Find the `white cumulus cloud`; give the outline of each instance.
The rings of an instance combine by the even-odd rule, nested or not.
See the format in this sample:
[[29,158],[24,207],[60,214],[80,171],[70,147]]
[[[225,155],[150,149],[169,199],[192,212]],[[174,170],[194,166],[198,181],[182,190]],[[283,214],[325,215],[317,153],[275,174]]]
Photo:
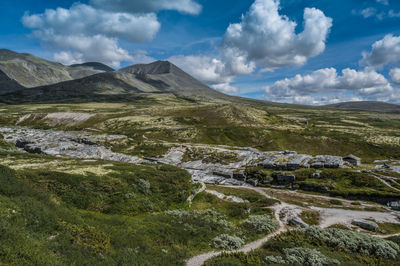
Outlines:
[[53,49],[59,51],[54,54],[54,59],[65,64],[80,63],[87,61],[98,61],[115,67],[119,67],[121,61],[133,61],[136,57],[129,54],[129,52],[119,46],[118,38],[125,38],[132,42],[143,42],[152,40],[160,29],[160,24],[155,13],[141,14],[113,13],[97,9],[85,4],[75,4],[69,9],[60,8],[54,9],[47,9],[44,13],[31,15],[27,13],[24,15],[22,21],[24,26],[33,30],[32,35],[40,40],[45,44]]
[[133,61],[133,57],[129,53],[129,52],[119,47],[116,39],[106,37],[102,35],[89,36],[79,35],[72,35],[68,36],[58,35],[50,35],[41,36],[42,39],[62,50],[54,54],[54,59],[57,61],[67,65],[93,61],[99,61],[116,68],[120,66],[120,61]]
[[124,13],[112,13],[105,11],[96,9],[90,6],[82,4],[75,4],[70,9],[58,8],[54,10],[49,8],[42,14],[35,14],[33,15],[25,14],[22,20],[25,27],[44,32],[50,32],[55,35],[94,35],[101,34],[110,37],[123,37],[128,39],[133,42],[143,42],[152,40],[160,29],[160,24],[157,19],[156,15],[152,13],[136,15]]
[[371,51],[363,53],[363,58],[360,63],[363,65],[367,65],[375,67],[381,67],[387,64],[400,64],[400,37],[389,34],[384,37],[383,39],[376,42],[372,45]]
[[195,1],[191,0],[90,0],[91,4],[96,7],[101,9],[114,11],[119,12],[140,13],[157,12],[163,10],[175,10],[184,13],[195,15],[199,14],[202,10],[202,6]]
[[231,66],[232,70],[244,73],[254,71],[254,64],[261,67],[268,68],[275,68],[293,65],[303,65],[311,57],[317,56],[323,52],[325,48],[325,43],[332,24],[332,19],[325,16],[323,12],[314,8],[306,8],[304,11],[304,30],[300,33],[296,35],[296,22],[290,20],[286,16],[279,14],[280,3],[279,0],[256,0],[252,5],[249,10],[242,18],[241,22],[229,26],[223,39],[222,50],[222,56]]
[[196,78],[205,83],[212,86],[215,89],[228,93],[237,92],[238,90],[237,88],[230,85],[234,78],[234,77],[226,68],[224,63],[220,60],[211,57],[205,56],[186,56],[181,55],[170,57],[168,60],[175,64]]
[[390,74],[392,82],[396,84],[400,84],[400,68],[393,68],[392,70],[391,68]]
[[364,18],[367,18],[372,17],[376,15],[377,11],[375,8],[370,7],[368,8],[363,9],[360,13]]
[[279,0],[256,0],[245,15],[243,15],[240,23],[231,24],[227,29],[223,38],[218,59],[201,56],[180,56],[169,59],[197,78],[217,89],[226,92],[235,92],[239,90],[230,84],[236,76],[254,73],[257,68],[261,68],[261,72],[270,72],[280,67],[305,64],[309,58],[320,55],[325,49],[325,43],[332,24],[332,19],[325,16],[323,12],[314,8],[305,8],[304,13],[304,29],[299,35],[295,32],[297,24],[279,13],[280,4]]
[[[382,75],[371,69],[366,69],[361,71],[357,71],[349,68],[343,70],[340,76],[335,68],[326,68],[315,71],[308,75],[297,75],[292,78],[288,78],[276,82],[270,86],[264,87],[268,99],[281,101],[313,104],[324,103],[330,103],[341,100],[352,100],[357,99],[372,100],[380,100],[387,101],[397,97],[398,90],[393,88],[387,79]],[[331,97],[325,96],[331,94]]]
[[384,5],[389,5],[389,0],[376,0],[377,3],[380,3]]

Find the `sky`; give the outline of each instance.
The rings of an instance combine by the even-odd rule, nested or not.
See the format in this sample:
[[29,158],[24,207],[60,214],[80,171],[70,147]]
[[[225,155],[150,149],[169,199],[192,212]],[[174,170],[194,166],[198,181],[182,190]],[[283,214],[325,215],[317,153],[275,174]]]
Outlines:
[[116,69],[133,64],[151,62],[157,60],[168,60],[215,89],[229,94],[271,101],[317,105],[349,101],[373,100],[400,103],[400,1],[395,0],[199,0],[59,0],[1,0],[0,5],[0,48],[29,53],[50,60],[57,61],[66,65],[91,61],[102,62]]

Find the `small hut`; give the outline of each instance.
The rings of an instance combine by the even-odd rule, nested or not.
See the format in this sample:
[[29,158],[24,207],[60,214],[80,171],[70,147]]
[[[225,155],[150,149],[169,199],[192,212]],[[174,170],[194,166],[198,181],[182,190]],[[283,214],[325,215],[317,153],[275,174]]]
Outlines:
[[347,162],[356,166],[360,166],[361,164],[361,159],[358,157],[354,155],[350,154],[343,158],[343,161]]

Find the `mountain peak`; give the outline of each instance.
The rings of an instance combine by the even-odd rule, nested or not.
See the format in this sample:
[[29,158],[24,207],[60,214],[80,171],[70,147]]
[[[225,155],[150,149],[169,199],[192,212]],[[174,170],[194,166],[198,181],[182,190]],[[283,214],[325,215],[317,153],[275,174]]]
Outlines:
[[0,49],[0,60],[12,60],[12,59],[24,57],[31,56],[33,55],[26,53],[20,53],[7,49]]
[[127,67],[120,70],[122,72],[124,72],[134,74],[151,74],[155,75],[172,73],[176,71],[179,71],[184,72],[181,70],[176,66],[170,62],[168,61],[157,61],[152,63],[146,64],[138,64]]
[[78,64],[74,64],[69,66],[74,68],[81,67],[87,67],[95,69],[93,70],[98,70],[106,72],[116,71],[114,69],[102,63],[98,62],[87,62],[86,63]]

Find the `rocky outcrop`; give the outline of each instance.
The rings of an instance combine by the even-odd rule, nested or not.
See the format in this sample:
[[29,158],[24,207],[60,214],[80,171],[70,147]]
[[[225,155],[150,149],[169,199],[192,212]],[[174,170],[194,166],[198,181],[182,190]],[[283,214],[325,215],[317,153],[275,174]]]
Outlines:
[[16,147],[20,148],[30,153],[51,155],[54,156],[63,156],[86,159],[97,159],[122,162],[139,163],[143,161],[143,160],[137,157],[113,152],[99,143],[110,142],[124,138],[124,136],[117,136],[111,135],[107,136],[101,135],[92,135],[80,132],[71,132],[44,130],[40,130],[24,128],[0,128],[0,132],[8,142],[14,143]]
[[324,193],[322,194],[328,193],[331,189],[332,188],[326,185],[312,184],[303,184],[303,183],[299,185],[299,189],[305,191],[313,192]]
[[388,203],[388,207],[389,207],[394,210],[399,211],[400,211],[400,201],[393,201],[395,202],[390,202]]
[[240,170],[238,171],[233,173],[233,178],[237,180],[244,181],[245,181],[247,177],[245,172],[244,170]]
[[297,227],[308,227],[308,224],[303,221],[300,217],[295,217],[289,220],[289,225],[291,225]]
[[279,173],[274,173],[272,176],[275,182],[279,185],[287,185],[294,184],[296,179],[295,175],[291,174]]
[[362,219],[354,219],[352,222],[352,224],[354,224],[358,226],[363,229],[370,231],[376,231],[378,228],[378,224],[377,224],[374,222]]
[[233,172],[229,171],[219,170],[215,171],[213,171],[213,175],[220,176],[228,179],[233,178]]
[[259,165],[267,169],[278,170],[287,170],[291,171],[303,168],[341,168],[344,164],[343,158],[338,156],[324,155],[319,155],[314,158],[310,155],[302,154],[298,154],[295,152],[288,151],[272,154],[262,161]]
[[[194,181],[210,184],[239,185],[257,186],[261,184],[268,184],[272,182],[281,186],[293,185],[297,182],[294,174],[281,172],[275,173],[272,177],[261,170],[254,175],[245,169],[249,166],[261,166],[269,169],[291,171],[302,168],[317,167],[326,167],[333,168],[343,166],[343,161],[341,157],[327,155],[314,157],[306,154],[298,154],[293,151],[280,151],[262,152],[253,148],[232,147],[201,145],[184,145],[174,146],[164,155],[157,158],[151,158],[141,159],[137,157],[113,152],[105,146],[110,146],[114,143],[127,142],[127,137],[118,135],[98,135],[81,132],[70,132],[32,129],[20,127],[14,128],[0,128],[0,133],[6,137],[7,141],[28,152],[57,156],[67,156],[76,158],[93,159],[138,163],[145,161],[155,163],[174,165],[186,170],[191,174]],[[185,153],[192,149],[204,150],[217,154],[234,154],[234,160],[227,163],[214,163],[200,158],[194,161],[184,161]],[[329,188],[325,189],[303,186],[301,189],[322,192],[327,192]],[[83,120],[89,117],[82,117]]]
[[344,165],[344,161],[343,161],[342,157],[329,155],[318,155],[311,164],[311,168],[339,168]]

